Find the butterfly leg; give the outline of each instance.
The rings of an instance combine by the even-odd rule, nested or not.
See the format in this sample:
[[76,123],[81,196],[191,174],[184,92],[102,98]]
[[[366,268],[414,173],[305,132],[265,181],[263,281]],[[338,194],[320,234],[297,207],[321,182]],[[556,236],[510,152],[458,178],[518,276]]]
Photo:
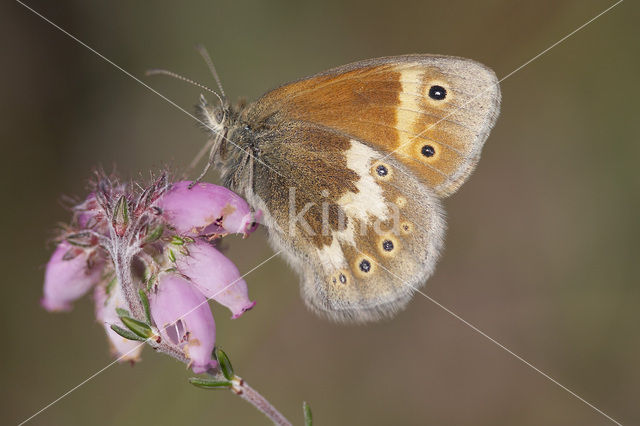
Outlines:
[[224,137],[222,134],[217,134],[215,139],[209,141],[205,146],[209,146],[211,143],[210,148],[209,157],[205,166],[205,167],[199,176],[189,185],[189,189],[201,181],[207,173],[211,166],[213,165],[216,153],[217,152]]
[[205,153],[209,150],[210,150],[214,142],[214,140],[209,140],[201,149],[191,162],[188,167],[186,171],[184,172],[183,176],[186,180],[187,176],[195,167],[201,160]]

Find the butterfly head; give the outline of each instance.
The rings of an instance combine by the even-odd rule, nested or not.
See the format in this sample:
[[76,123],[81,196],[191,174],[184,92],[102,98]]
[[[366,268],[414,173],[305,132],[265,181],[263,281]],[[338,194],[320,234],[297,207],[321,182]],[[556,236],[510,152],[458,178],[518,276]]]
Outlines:
[[220,98],[218,103],[212,106],[202,94],[198,106],[197,104],[196,111],[199,119],[208,132],[210,132],[214,138],[219,137],[224,138],[230,124],[231,110],[229,103],[224,98]]
[[210,156],[205,169],[197,180],[202,179],[210,166],[215,166],[221,174],[223,184],[239,193],[244,193],[242,187],[250,183],[247,159],[252,158],[253,152],[247,143],[247,137],[245,127],[240,124],[239,117],[246,105],[244,101],[240,101],[237,105],[231,105],[224,96],[218,96],[218,104],[210,104],[205,97],[201,95],[199,103],[196,107],[196,113],[200,122],[209,136]]

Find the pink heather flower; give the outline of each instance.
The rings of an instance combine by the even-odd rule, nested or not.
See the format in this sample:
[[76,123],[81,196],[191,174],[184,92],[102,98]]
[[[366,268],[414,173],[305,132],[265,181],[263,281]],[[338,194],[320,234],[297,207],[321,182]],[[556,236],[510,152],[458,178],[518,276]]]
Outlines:
[[163,339],[167,339],[173,344],[181,347],[185,355],[190,361],[190,365],[195,373],[202,373],[217,366],[217,362],[211,358],[215,343],[216,329],[212,313],[205,297],[199,292],[188,281],[175,274],[165,273],[160,276],[158,284],[150,296],[151,316],[159,329]]
[[126,339],[111,329],[111,325],[115,324],[122,328],[126,328],[120,319],[116,311],[116,307],[126,309],[125,302],[118,285],[113,285],[110,290],[111,294],[107,295],[106,286],[102,285],[97,285],[94,290],[95,310],[97,321],[103,325],[109,339],[112,355],[122,361],[137,362],[140,358],[140,354],[144,346],[140,341]]
[[[225,188],[202,182],[189,189],[191,182],[185,181],[170,185],[164,173],[146,188],[122,183],[99,172],[93,190],[83,202],[73,208],[73,220],[65,229],[62,239],[47,266],[42,304],[49,311],[72,309],[70,304],[95,286],[96,317],[105,329],[114,355],[130,361],[138,361],[142,348],[140,338],[158,350],[183,360],[187,358],[194,372],[201,373],[216,367],[217,363],[212,358],[216,335],[216,326],[206,298],[212,298],[230,309],[234,319],[256,304],[249,299],[247,285],[232,262],[214,248],[209,239],[231,233],[249,234],[255,230],[259,214],[254,214],[242,198]],[[116,280],[108,293],[106,281],[112,277]],[[110,328],[116,326],[117,332]]]
[[202,240],[197,240],[187,246],[188,255],[176,254],[176,266],[180,272],[191,279],[193,285],[208,298],[214,300],[230,309],[234,319],[239,317],[247,310],[251,309],[256,303],[248,298],[248,290],[246,282],[242,279],[236,266],[226,257],[209,243]]
[[198,183],[190,189],[191,181],[180,181],[173,185],[156,204],[162,211],[163,218],[174,227],[178,233],[188,236],[195,236],[216,234],[239,233],[246,235],[254,231],[261,215],[253,213],[245,200],[233,192],[223,187],[207,183]]
[[44,289],[44,296],[41,300],[42,306],[49,311],[67,311],[71,310],[73,302],[87,293],[92,286],[100,281],[104,263],[91,249],[76,247],[63,240],[56,248],[46,267]]

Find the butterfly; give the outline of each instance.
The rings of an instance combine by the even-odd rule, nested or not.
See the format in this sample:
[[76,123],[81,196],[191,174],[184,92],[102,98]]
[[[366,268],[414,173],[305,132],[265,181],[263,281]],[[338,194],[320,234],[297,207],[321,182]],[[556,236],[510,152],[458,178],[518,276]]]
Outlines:
[[423,285],[433,272],[442,247],[446,225],[441,203],[464,183],[477,164],[484,144],[498,116],[501,96],[498,81],[493,71],[475,61],[455,57],[428,55],[406,55],[365,60],[325,71],[275,88],[252,103],[229,104],[220,85],[219,104],[210,105],[202,95],[197,114],[210,133],[211,154],[209,163],[220,169],[224,185],[245,197],[253,208],[261,210],[272,247],[281,252],[300,277],[302,296],[312,310],[336,321],[365,322],[392,316],[405,307],[417,288]]

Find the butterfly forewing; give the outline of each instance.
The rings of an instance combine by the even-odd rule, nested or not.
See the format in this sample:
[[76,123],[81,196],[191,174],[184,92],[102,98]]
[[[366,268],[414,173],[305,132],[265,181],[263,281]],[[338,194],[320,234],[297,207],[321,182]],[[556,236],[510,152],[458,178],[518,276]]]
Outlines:
[[419,55],[411,55],[370,60],[347,65],[283,86],[264,95],[253,110],[256,120],[273,114],[284,119],[295,119],[325,126],[372,145],[387,155],[394,155],[440,196],[450,195],[461,185],[477,163],[481,149],[498,115],[500,95],[497,79],[491,70],[473,61],[460,58]]

